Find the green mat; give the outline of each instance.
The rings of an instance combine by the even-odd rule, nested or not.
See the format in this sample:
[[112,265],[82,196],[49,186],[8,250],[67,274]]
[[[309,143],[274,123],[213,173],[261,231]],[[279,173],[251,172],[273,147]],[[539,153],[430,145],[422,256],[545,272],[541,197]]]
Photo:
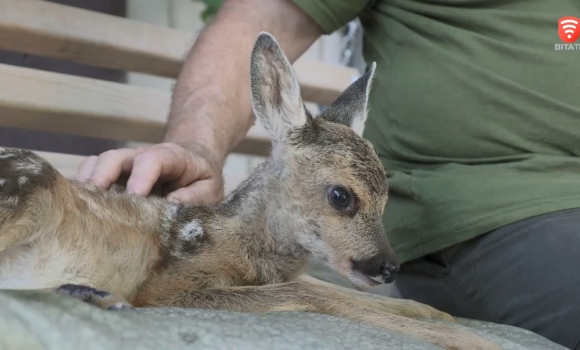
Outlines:
[[[162,349],[266,349],[270,350],[377,349],[408,350],[441,349],[417,339],[339,318],[316,314],[297,312],[280,312],[265,314],[257,314],[191,309],[168,308],[131,310],[113,312],[101,310],[75,299],[59,295],[34,292],[0,291],[0,350],[28,350],[51,349],[65,350]],[[456,327],[466,327],[473,332],[502,345],[503,349],[518,350],[559,350],[564,348],[528,331],[508,326],[462,319]],[[319,270],[311,275],[341,284],[340,279],[325,274]]]

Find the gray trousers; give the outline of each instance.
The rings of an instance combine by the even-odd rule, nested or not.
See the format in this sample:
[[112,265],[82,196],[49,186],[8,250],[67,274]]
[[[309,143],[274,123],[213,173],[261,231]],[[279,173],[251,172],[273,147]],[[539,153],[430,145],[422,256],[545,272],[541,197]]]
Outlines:
[[383,286],[374,289],[374,293],[419,301],[456,316],[515,326],[529,330],[570,349],[580,349],[580,208],[542,215],[512,224],[414,261],[402,265],[400,275],[391,287]]

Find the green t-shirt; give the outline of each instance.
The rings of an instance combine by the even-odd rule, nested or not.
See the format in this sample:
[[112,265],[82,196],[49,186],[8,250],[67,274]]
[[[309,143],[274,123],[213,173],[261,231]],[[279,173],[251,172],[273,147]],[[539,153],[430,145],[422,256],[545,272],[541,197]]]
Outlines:
[[535,215],[580,206],[580,50],[555,50],[555,44],[563,44],[558,35],[558,19],[565,16],[580,16],[580,0],[370,0],[293,0],[329,34],[358,16],[364,28],[363,52],[367,63],[377,61],[376,73],[369,102],[370,112],[364,136],[375,145],[387,171],[390,194],[385,210],[384,223],[390,240],[401,262],[411,260],[510,223]]

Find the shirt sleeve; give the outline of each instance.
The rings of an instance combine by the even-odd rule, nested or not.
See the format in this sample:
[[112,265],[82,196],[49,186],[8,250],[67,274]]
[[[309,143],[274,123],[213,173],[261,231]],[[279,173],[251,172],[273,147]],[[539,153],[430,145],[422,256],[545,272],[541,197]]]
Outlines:
[[362,12],[374,3],[376,0],[292,0],[316,22],[322,27],[326,34],[330,34],[347,24],[350,21],[355,19]]

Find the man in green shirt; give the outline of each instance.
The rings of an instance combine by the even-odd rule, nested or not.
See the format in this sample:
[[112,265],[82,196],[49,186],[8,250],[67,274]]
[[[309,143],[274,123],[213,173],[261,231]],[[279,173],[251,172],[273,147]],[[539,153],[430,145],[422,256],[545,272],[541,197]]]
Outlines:
[[194,203],[214,203],[223,197],[221,173],[226,155],[242,138],[253,123],[249,95],[249,54],[260,30],[274,34],[291,61],[295,61],[320,35],[331,33],[358,16],[364,28],[364,56],[367,63],[377,62],[365,135],[375,146],[389,175],[390,198],[385,211],[384,223],[396,254],[404,264],[392,295],[427,303],[454,315],[520,326],[573,349],[580,341],[580,273],[580,171],[580,51],[555,50],[555,44],[563,44],[558,34],[558,19],[565,16],[580,16],[580,3],[576,0],[252,0],[226,1],[215,19],[198,39],[186,61],[175,88],[165,143],[140,150],[117,150],[85,159],[77,177],[106,188],[123,173],[131,174],[128,185],[129,190],[145,196],[157,180],[165,182],[171,200]]

